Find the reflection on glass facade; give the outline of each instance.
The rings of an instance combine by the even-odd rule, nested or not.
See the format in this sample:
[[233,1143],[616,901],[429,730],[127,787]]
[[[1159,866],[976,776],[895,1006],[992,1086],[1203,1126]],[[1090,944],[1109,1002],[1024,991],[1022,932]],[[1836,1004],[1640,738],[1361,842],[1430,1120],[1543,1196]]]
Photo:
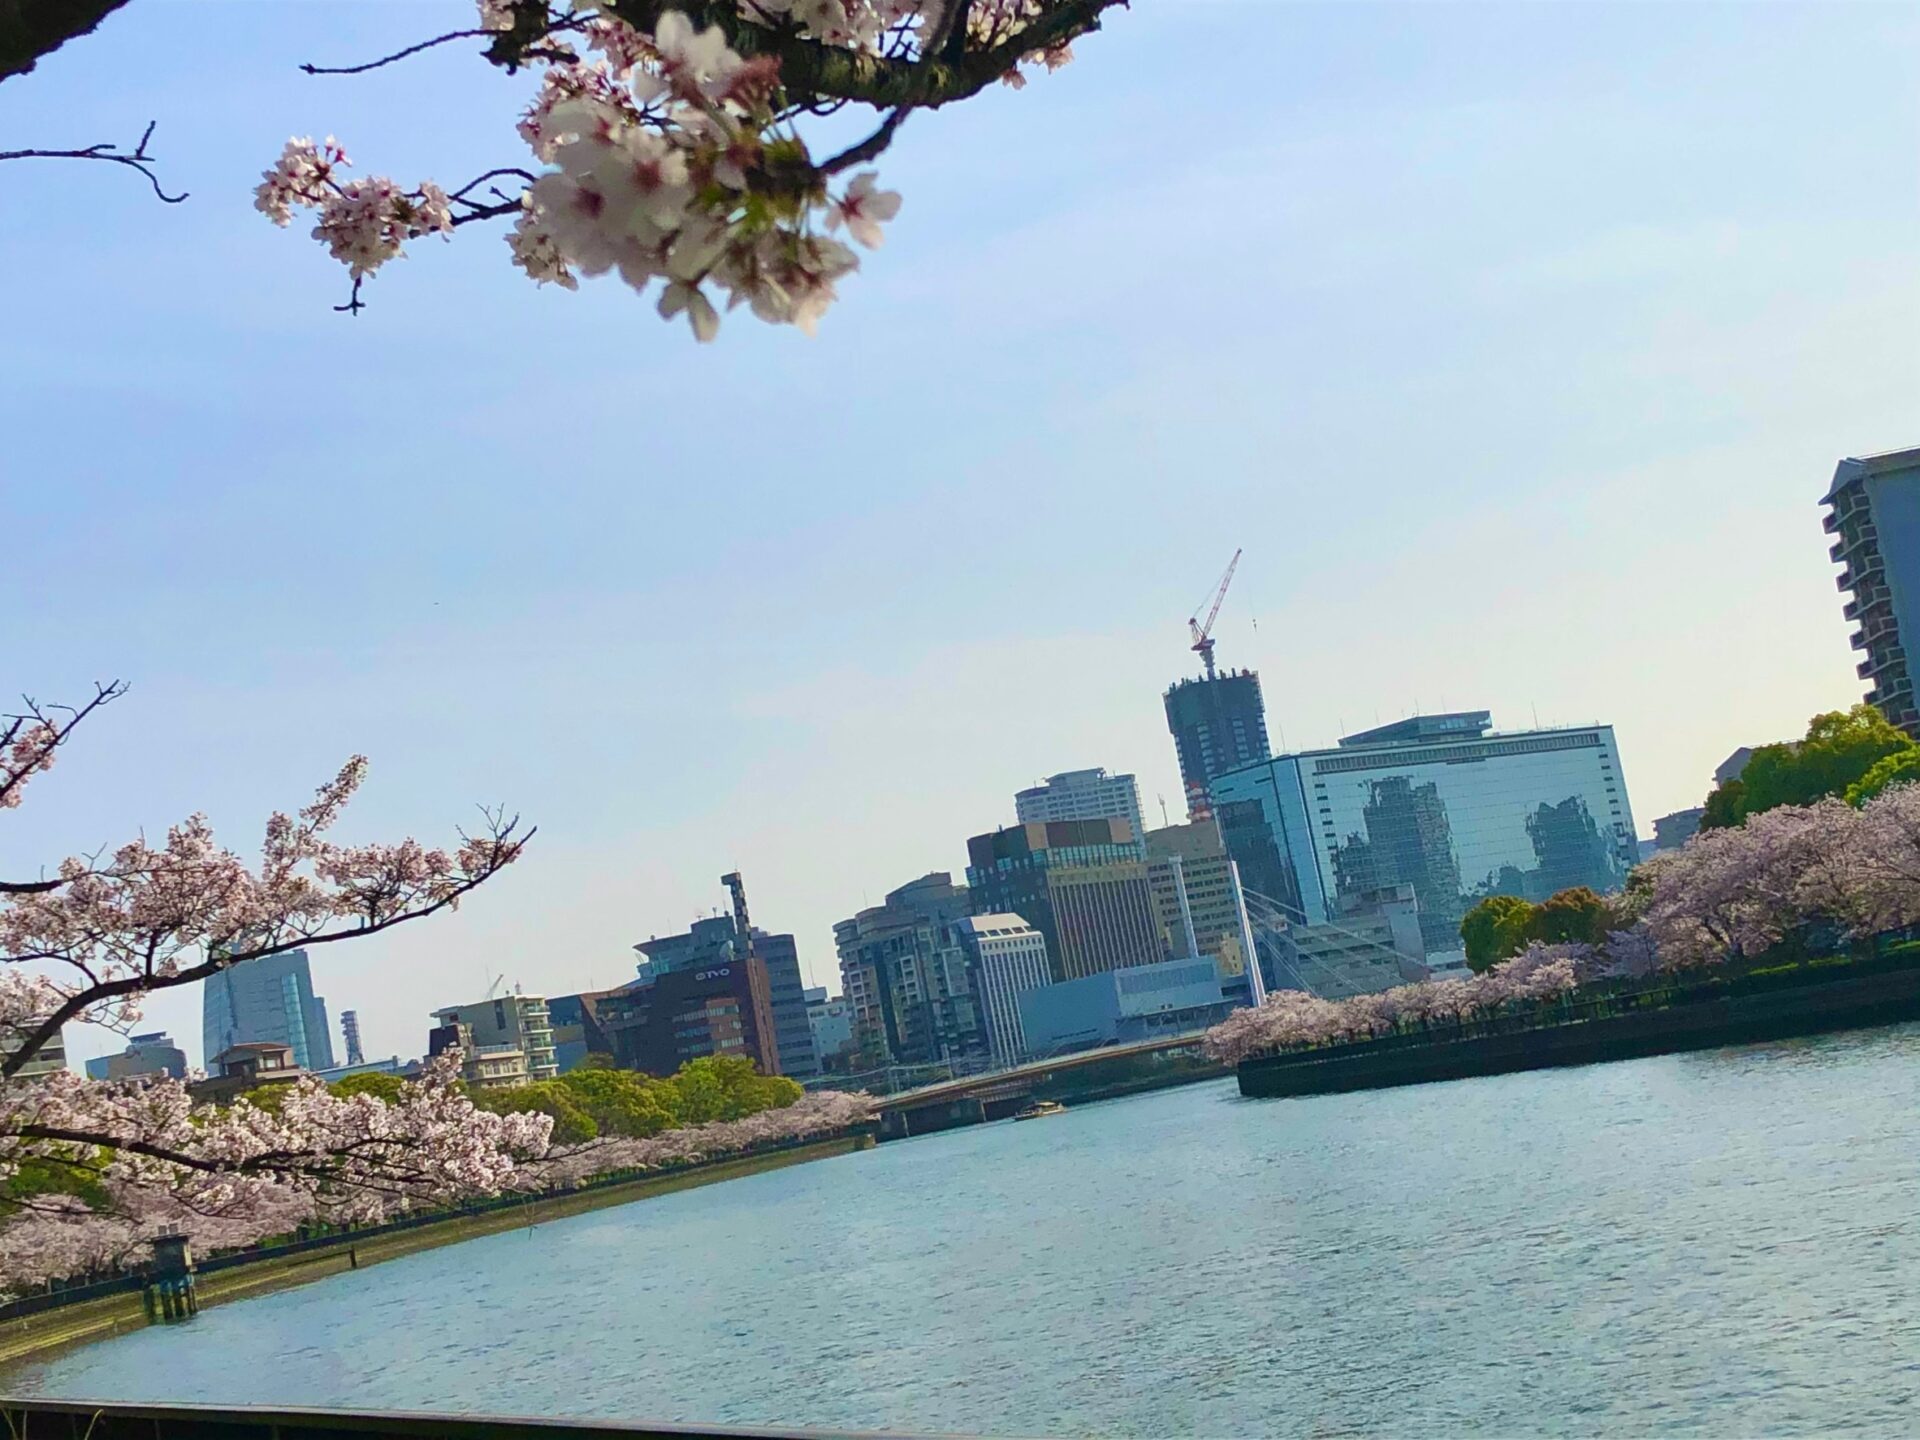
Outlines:
[[1215,779],[1211,791],[1221,834],[1248,885],[1306,924],[1332,921],[1339,898],[1401,884],[1411,885],[1419,905],[1422,937],[1430,957],[1460,950],[1458,926],[1467,909],[1489,894],[1511,894],[1538,901],[1562,889],[1585,885],[1603,893],[1619,888],[1636,856],[1635,832],[1611,726],[1490,734],[1486,711],[1415,718],[1344,738],[1337,748],[1285,756],[1236,770]]

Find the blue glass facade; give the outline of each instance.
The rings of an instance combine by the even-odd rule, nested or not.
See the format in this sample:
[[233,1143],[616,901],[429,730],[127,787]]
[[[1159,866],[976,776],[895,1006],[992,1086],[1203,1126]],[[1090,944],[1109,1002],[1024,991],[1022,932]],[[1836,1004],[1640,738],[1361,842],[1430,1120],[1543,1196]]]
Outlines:
[[1488,735],[1485,711],[1413,720],[1345,739],[1337,748],[1285,756],[1218,776],[1212,787],[1216,819],[1245,884],[1303,923],[1333,922],[1338,898],[1396,885],[1411,885],[1419,905],[1422,938],[1430,958],[1459,951],[1458,926],[1467,909],[1489,894],[1512,894],[1537,901],[1564,888],[1585,885],[1603,893],[1619,888],[1637,857],[1634,826],[1612,730],[1605,726]]
[[295,1063],[306,1069],[329,1069],[335,1063],[324,1000],[313,993],[307,954],[297,949],[231,965],[206,979],[203,992],[203,1064],[232,1045],[247,1042],[284,1043],[294,1049]]

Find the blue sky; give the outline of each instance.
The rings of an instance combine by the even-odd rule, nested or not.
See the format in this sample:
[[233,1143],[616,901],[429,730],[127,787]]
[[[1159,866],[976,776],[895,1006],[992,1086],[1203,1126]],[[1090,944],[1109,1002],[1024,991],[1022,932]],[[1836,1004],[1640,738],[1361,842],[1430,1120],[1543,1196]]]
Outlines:
[[[1011,819],[1011,792],[1053,770],[1097,764],[1138,773],[1148,812],[1179,789],[1158,692],[1188,666],[1184,619],[1237,546],[1247,551],[1218,626],[1221,659],[1261,670],[1275,738],[1303,747],[1415,709],[1490,708],[1499,724],[1612,721],[1638,822],[1697,801],[1722,756],[1860,698],[1816,503],[1838,457],[1915,443],[1920,11],[1901,5],[1330,5],[1140,0],[1056,75],[909,123],[879,169],[906,204],[815,340],[736,317],[703,349],[613,281],[538,291],[509,269],[497,234],[420,244],[373,282],[366,315],[336,316],[344,276],[313,243],[254,214],[248,190],[288,134],[338,133],[363,170],[450,181],[527,158],[511,127],[526,86],[452,50],[356,80],[302,77],[298,61],[350,62],[468,20],[465,4],[141,2],[0,93],[0,146],[132,141],[151,118],[175,208],[111,166],[0,166],[0,351],[2,688],[57,700],[113,675],[134,686],[0,829],[0,865],[13,872],[202,811],[244,848],[354,750],[375,762],[347,837],[445,836],[480,802],[508,802],[542,827],[530,856],[456,915],[335,952],[315,977],[333,1010],[358,1008],[372,1053],[418,1053],[432,1006],[474,997],[495,974],[553,994],[629,978],[632,940],[677,929],[722,901],[717,875],[743,868],[757,920],[797,933],[806,970],[838,988],[830,924],[926,870],[963,868],[965,837]],[[150,1016],[198,1051],[198,993],[158,998]]]

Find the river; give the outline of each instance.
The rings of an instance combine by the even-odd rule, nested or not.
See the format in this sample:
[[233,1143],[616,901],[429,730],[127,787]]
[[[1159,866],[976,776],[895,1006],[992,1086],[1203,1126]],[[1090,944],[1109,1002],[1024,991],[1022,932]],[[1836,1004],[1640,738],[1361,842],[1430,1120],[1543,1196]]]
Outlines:
[[1313,1099],[1246,1101],[1225,1081],[902,1142],[406,1257],[19,1367],[0,1382],[13,1395],[318,1405],[1024,1435],[1170,1435],[1912,1434],[1920,1430],[1920,1025],[1736,1049]]

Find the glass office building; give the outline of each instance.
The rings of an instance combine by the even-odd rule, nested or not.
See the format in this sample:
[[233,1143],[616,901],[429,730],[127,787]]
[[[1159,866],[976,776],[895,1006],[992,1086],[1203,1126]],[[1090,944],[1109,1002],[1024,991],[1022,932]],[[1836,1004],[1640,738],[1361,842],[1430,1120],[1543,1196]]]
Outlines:
[[1416,717],[1344,738],[1333,748],[1278,757],[1218,776],[1211,787],[1215,816],[1245,884],[1302,924],[1336,921],[1340,899],[1392,886],[1410,885],[1418,902],[1421,934],[1431,964],[1448,969],[1461,949],[1458,928],[1464,913],[1486,895],[1510,894],[1537,901],[1568,887],[1587,886],[1603,893],[1620,888],[1637,856],[1635,831],[1612,729],[1608,725],[1492,734],[1487,711]]
[[203,991],[203,1057],[210,1067],[213,1058],[236,1044],[255,1042],[284,1044],[293,1048],[296,1065],[312,1070],[333,1068],[334,1056],[324,1000],[313,993],[307,952],[294,949],[231,965],[207,978]]

